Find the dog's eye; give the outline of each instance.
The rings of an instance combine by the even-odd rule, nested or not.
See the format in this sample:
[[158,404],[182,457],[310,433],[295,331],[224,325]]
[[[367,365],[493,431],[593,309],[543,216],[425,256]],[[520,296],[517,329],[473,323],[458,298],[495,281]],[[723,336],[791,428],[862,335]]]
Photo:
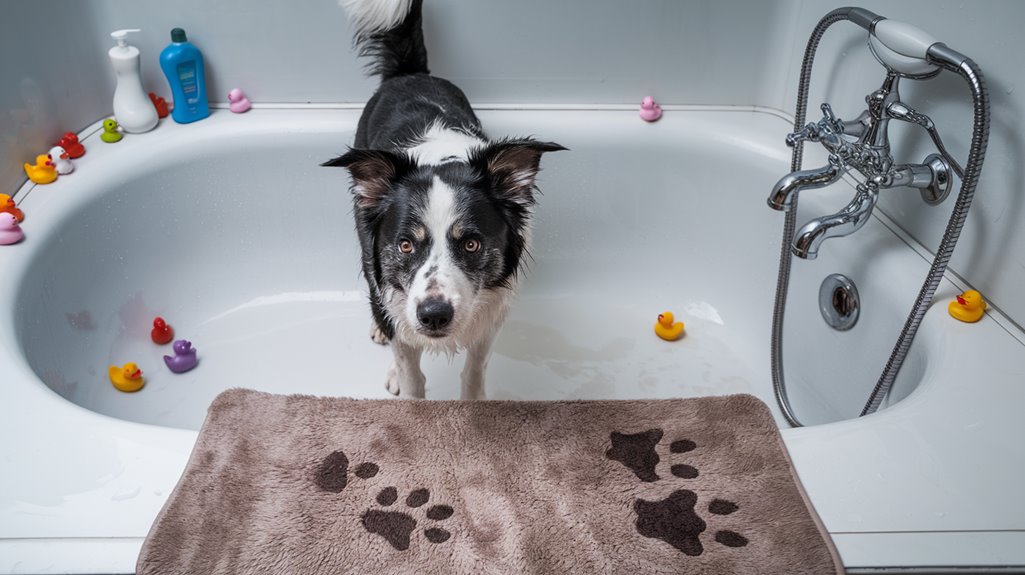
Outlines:
[[412,253],[414,248],[413,243],[409,240],[401,240],[399,243],[399,248],[401,252],[407,254]]
[[481,245],[479,240],[473,239],[469,239],[465,242],[464,247],[467,252],[474,253],[480,249]]

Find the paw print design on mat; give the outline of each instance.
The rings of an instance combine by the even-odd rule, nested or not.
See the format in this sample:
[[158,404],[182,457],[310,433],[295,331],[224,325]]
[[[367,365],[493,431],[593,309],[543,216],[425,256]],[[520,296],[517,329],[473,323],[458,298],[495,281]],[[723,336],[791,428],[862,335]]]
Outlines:
[[[705,550],[699,536],[707,529],[706,521],[696,512],[698,497],[696,493],[688,489],[676,489],[665,499],[653,501],[636,498],[633,508],[637,517],[636,524],[637,531],[643,536],[662,540],[688,556],[701,555]],[[654,482],[661,479],[654,470],[661,459],[654,449],[664,436],[662,429],[652,429],[638,434],[624,434],[613,431],[610,435],[612,446],[606,452],[606,458],[621,463],[633,472],[642,482]],[[740,534],[729,530],[718,530],[714,537],[715,542],[728,547],[745,547],[749,541]],[[708,506],[707,511],[714,515],[728,515],[740,510],[735,502],[716,498]],[[683,479],[693,479],[699,477],[699,471],[691,465],[679,463],[671,465],[670,472],[676,477]],[[670,452],[674,454],[688,453],[697,448],[696,443],[688,439],[680,439],[670,443]]]
[[[697,496],[693,491],[682,489],[675,491],[664,500],[658,501],[635,500],[634,509],[637,516],[636,526],[639,533],[647,537],[659,539],[668,543],[685,554],[692,556],[702,555],[704,549],[699,537],[706,528],[706,523],[695,511]],[[738,533],[727,530],[716,531],[715,540],[728,547],[742,547],[747,545],[748,540]],[[735,503],[715,498],[709,505],[708,512],[719,515],[726,515],[734,512],[739,508]]]
[[[349,477],[348,471],[349,465],[349,459],[342,450],[337,450],[328,455],[320,464],[315,474],[314,481],[322,490],[334,493],[339,493],[348,485]],[[379,468],[375,463],[365,462],[355,468],[354,475],[359,478],[366,479],[373,477],[379,472]]]
[[[645,432],[634,434],[623,434],[613,431],[610,435],[612,446],[606,453],[607,458],[618,461],[631,470],[642,482],[653,482],[659,480],[659,476],[655,472],[655,468],[661,459],[655,450],[655,446],[661,441],[663,434],[662,429],[652,429]],[[682,464],[676,464],[671,466],[670,470],[673,475],[686,479],[692,479],[698,477],[698,470],[690,465]],[[685,453],[696,449],[696,444],[692,441],[684,439],[673,442],[670,446],[671,453]]]
[[[385,511],[371,508],[362,515],[362,524],[368,532],[384,537],[396,550],[404,551],[409,548],[412,535],[417,525],[416,519],[407,513],[399,511]],[[412,509],[419,508],[426,504],[430,498],[429,490],[420,488],[410,492],[405,500],[405,506]],[[442,521],[452,516],[454,512],[453,507],[446,505],[434,505],[426,510],[426,518],[432,521]],[[423,534],[429,542],[437,544],[447,541],[451,536],[450,531],[437,527],[424,529]],[[398,490],[394,487],[386,487],[376,497],[377,503],[383,507],[391,507],[398,499]]]

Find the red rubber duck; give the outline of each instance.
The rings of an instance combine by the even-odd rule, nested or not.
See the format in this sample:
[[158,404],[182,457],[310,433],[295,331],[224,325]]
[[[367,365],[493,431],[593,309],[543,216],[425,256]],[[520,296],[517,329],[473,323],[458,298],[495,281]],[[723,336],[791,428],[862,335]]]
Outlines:
[[62,146],[68,154],[71,159],[78,158],[84,155],[86,151],[84,145],[79,142],[77,135],[72,132],[66,132],[55,145]]
[[151,92],[148,94],[151,101],[154,105],[156,109],[159,118],[164,118],[169,115],[169,111],[168,106],[166,100],[162,97],[157,96],[155,93]]
[[153,328],[151,332],[151,337],[154,343],[162,345],[171,342],[174,335],[173,328],[166,324],[165,320],[161,317],[156,317],[153,322]]

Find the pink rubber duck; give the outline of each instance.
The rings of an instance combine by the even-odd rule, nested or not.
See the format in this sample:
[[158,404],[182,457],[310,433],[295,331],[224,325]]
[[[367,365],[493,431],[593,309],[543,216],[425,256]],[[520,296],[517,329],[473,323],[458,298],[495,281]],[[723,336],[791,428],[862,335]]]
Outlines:
[[14,215],[10,213],[5,212],[0,214],[0,245],[8,245],[16,243],[22,240],[24,235]]
[[651,96],[645,96],[642,102],[639,114],[642,119],[648,122],[653,122],[659,119],[662,115],[662,108],[654,100]]
[[236,113],[243,113],[247,111],[251,108],[251,103],[249,100],[240,89],[236,88],[230,91],[228,95],[229,103],[229,111]]

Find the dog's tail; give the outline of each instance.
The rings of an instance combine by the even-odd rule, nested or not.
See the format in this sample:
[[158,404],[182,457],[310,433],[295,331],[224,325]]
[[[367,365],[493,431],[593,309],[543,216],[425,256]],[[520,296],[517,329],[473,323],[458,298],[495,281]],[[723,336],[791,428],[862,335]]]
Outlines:
[[421,73],[428,74],[427,57],[422,28],[422,0],[340,0],[355,28],[355,43],[361,55],[373,59],[367,68],[371,75],[379,75],[383,81],[398,76]]

